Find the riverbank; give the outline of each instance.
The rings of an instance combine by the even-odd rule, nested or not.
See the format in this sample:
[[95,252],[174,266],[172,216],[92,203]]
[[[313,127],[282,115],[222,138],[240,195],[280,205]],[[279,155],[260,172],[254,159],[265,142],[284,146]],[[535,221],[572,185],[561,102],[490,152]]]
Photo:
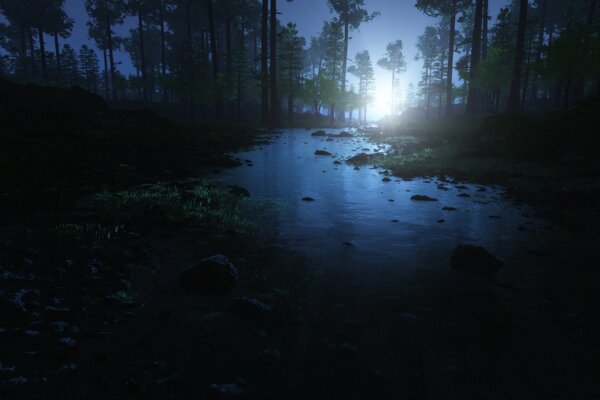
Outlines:
[[[275,384],[277,375],[256,377],[256,364],[269,368],[278,363],[280,346],[297,302],[291,296],[304,279],[301,262],[275,248],[257,248],[253,237],[257,229],[245,216],[270,212],[271,205],[247,201],[248,192],[238,187],[216,187],[203,178],[243,163],[224,153],[267,143],[269,139],[252,127],[239,125],[195,126],[176,125],[147,111],[111,111],[98,98],[82,91],[13,86],[3,93],[0,174],[1,191],[0,266],[0,338],[4,343],[0,358],[0,398],[72,398],[175,397],[193,393],[207,398],[229,390],[248,391],[243,379],[252,379],[253,387]],[[224,295],[202,295],[186,293],[179,280],[184,271],[216,253],[225,255],[237,271],[237,283]]]
[[421,176],[448,176],[456,179],[483,184],[496,184],[504,186],[515,200],[542,208],[566,224],[576,227],[584,225],[592,227],[597,224],[600,217],[600,169],[600,141],[598,137],[600,102],[590,101],[566,112],[524,117],[494,117],[475,120],[459,117],[428,122],[408,123],[392,128],[386,127],[381,134],[370,134],[371,139],[391,146],[391,150],[384,158],[377,160],[376,164],[391,171],[393,175],[406,178]]

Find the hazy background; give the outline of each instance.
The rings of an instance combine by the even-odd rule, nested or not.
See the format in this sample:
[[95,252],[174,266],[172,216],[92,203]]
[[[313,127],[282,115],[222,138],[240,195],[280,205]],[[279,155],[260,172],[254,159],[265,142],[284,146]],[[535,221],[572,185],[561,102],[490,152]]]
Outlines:
[[[366,0],[365,5],[370,12],[378,11],[382,14],[371,22],[362,26],[359,31],[352,32],[349,50],[349,58],[353,58],[358,51],[369,50],[375,67],[376,89],[376,107],[371,107],[374,116],[383,116],[387,110],[381,109],[385,104],[391,82],[391,74],[376,66],[377,60],[382,57],[389,42],[400,39],[404,42],[405,56],[408,64],[407,71],[400,79],[405,94],[409,82],[418,83],[420,79],[421,63],[414,60],[416,53],[416,41],[418,36],[423,33],[425,26],[435,24],[436,20],[425,15],[415,8],[415,0]],[[297,23],[300,33],[308,39],[319,34],[324,21],[332,18],[326,0],[295,0],[291,2],[279,0],[280,19],[284,25],[290,21]],[[76,21],[72,36],[67,42],[77,48],[84,43],[92,44],[87,37],[87,17],[83,0],[66,0],[66,11]],[[116,58],[119,70],[126,74],[135,72],[126,53],[116,52]],[[494,18],[500,9],[508,4],[511,0],[489,0],[490,14]],[[135,27],[135,20],[129,17],[123,26],[116,27],[117,34],[126,35],[131,28]],[[353,77],[348,75],[350,84],[354,83]]]

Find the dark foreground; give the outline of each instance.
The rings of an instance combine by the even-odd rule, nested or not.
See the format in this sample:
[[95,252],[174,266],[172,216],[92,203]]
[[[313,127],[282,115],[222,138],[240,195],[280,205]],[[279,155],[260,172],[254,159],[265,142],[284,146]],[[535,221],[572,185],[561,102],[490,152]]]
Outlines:
[[[333,268],[321,276],[305,266],[307,254],[291,253],[275,246],[258,246],[247,214],[258,210],[245,208],[242,188],[215,187],[201,178],[238,163],[222,153],[257,143],[255,135],[243,127],[180,127],[147,113],[113,112],[85,96],[75,103],[89,106],[48,109],[24,104],[32,99],[24,94],[25,101],[4,113],[3,120],[14,119],[2,136],[2,218],[0,256],[0,334],[3,344],[0,356],[0,394],[6,398],[248,398],[533,399],[598,398],[600,394],[600,347],[596,341],[600,328],[596,315],[598,302],[596,165],[586,152],[566,150],[560,182],[574,184],[569,196],[552,189],[559,178],[547,169],[546,182],[538,194],[523,190],[517,183],[527,179],[540,182],[536,168],[474,178],[508,184],[514,195],[534,204],[551,221],[527,254],[507,264],[502,280],[452,271],[450,267],[429,284],[396,286],[394,277]],[[416,131],[383,139],[391,143],[416,135],[418,139],[402,144],[384,162],[397,176],[447,174],[442,156],[419,170],[420,151],[445,152],[450,145],[465,161],[484,144],[463,138],[457,143]],[[205,257],[225,253],[240,274],[236,287],[227,293],[203,295],[185,292],[179,280],[182,272]],[[527,154],[494,154],[508,165],[516,165],[516,159],[542,165]],[[457,170],[453,159],[454,174],[472,174],[481,168]],[[414,153],[409,171],[405,157]]]

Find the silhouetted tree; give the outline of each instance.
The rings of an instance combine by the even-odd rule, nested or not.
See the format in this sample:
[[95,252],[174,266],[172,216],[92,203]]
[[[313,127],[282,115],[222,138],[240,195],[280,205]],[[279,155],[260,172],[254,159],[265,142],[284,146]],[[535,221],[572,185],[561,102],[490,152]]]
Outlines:
[[[342,97],[346,90],[346,79],[349,41],[349,34],[350,30],[359,28],[362,23],[368,22],[375,18],[380,13],[375,13],[369,14],[367,10],[363,8],[364,6],[364,0],[328,0],[328,2],[330,9],[338,14],[339,21],[343,24],[344,34],[344,42],[343,49],[341,85]],[[344,119],[344,110],[342,110],[341,118]]]
[[522,73],[522,68],[524,59],[525,45],[525,34],[527,23],[528,0],[520,0],[518,32],[517,37],[515,58],[514,59],[513,75],[507,107],[507,112],[514,114],[519,113],[521,108],[520,101],[520,93]]
[[356,54],[353,65],[347,71],[356,76],[359,80],[359,90],[358,94],[360,97],[359,120],[366,122],[367,118],[367,108],[369,100],[373,90],[374,82],[374,72],[369,52],[365,50]]
[[457,15],[472,4],[472,0],[417,0],[416,7],[421,10],[427,15],[437,17],[449,17],[449,36],[448,53],[446,91],[446,115],[450,116],[452,112],[453,92],[453,82],[454,60],[456,33],[456,27]]
[[406,71],[406,63],[403,51],[403,44],[400,39],[386,45],[386,52],[383,58],[380,59],[377,63],[379,66],[391,72],[392,76],[392,83],[391,88],[392,92],[391,103],[391,115],[393,116],[397,113],[396,104],[396,95],[397,79],[396,75]]

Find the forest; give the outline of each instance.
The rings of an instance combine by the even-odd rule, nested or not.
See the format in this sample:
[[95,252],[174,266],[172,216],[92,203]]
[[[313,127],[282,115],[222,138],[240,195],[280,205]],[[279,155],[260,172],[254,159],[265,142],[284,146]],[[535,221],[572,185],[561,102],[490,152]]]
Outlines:
[[600,9],[595,0],[0,0],[0,399],[358,399],[437,400],[600,399],[599,239],[600,207]]
[[[360,2],[331,1],[331,18],[324,21],[319,35],[307,38],[302,36],[294,23],[281,24],[277,16],[277,2],[234,0],[220,1],[130,0],[86,1],[88,36],[95,43],[95,49],[83,44],[78,50],[65,43],[72,34],[73,19],[66,14],[63,1],[36,1],[4,0],[1,8],[7,22],[0,25],[1,44],[5,51],[0,60],[0,74],[19,82],[35,82],[61,86],[78,85],[113,102],[133,102],[139,105],[155,104],[189,120],[213,120],[256,121],[273,126],[293,123],[294,114],[311,113],[317,118],[327,115],[331,121],[367,120],[367,109],[374,95],[373,61],[398,77],[406,70],[401,39],[390,41],[386,54],[372,56],[367,48],[354,55],[348,54],[348,43],[361,26],[377,19],[378,12],[368,12]],[[415,2],[419,11],[436,18],[436,23],[425,27],[418,37],[418,58],[422,63],[422,79],[413,85],[408,97],[396,92],[391,109],[391,114],[399,114],[406,105],[424,107],[429,118],[455,113],[482,114],[518,113],[522,111],[568,107],[597,92],[599,78],[597,5],[595,1],[511,1],[492,19],[487,1],[424,1]],[[136,71],[120,71],[113,54],[118,51],[126,52]],[[136,20],[126,35],[116,35],[115,30],[128,17]],[[356,84],[348,85],[348,73],[356,78]]]

